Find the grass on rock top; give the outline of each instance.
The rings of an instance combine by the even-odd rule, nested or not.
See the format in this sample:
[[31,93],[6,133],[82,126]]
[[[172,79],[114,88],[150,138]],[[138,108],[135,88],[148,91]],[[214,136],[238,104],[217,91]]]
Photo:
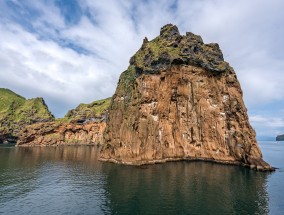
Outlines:
[[15,93],[8,89],[0,88],[0,112],[2,112],[6,111],[12,106],[17,107],[21,105],[25,102],[25,98]]
[[[52,119],[53,117],[51,113],[49,112],[48,108],[44,102],[45,101],[41,98],[27,99],[27,100],[23,97],[15,93],[8,89],[0,88],[0,116],[1,124],[11,124],[20,122],[29,123],[33,121],[33,120],[46,119]],[[1,126],[4,127],[4,125]]]
[[98,100],[88,104],[84,104],[82,103],[74,109],[71,110],[67,112],[63,119],[59,119],[62,121],[74,120],[90,118],[94,117],[99,116],[109,108],[111,102],[111,98],[105,98],[107,99]]

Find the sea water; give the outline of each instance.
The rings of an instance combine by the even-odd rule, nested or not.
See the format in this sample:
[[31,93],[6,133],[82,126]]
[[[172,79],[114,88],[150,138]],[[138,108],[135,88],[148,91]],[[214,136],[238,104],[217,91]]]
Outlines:
[[237,166],[223,165],[205,162],[175,162],[137,167],[98,162],[98,148],[93,146],[36,147],[30,148],[22,148],[4,145],[0,145],[0,214],[81,214],[198,214],[284,214],[284,142],[259,142],[265,160],[274,166],[279,168],[276,172],[270,173],[258,172]]

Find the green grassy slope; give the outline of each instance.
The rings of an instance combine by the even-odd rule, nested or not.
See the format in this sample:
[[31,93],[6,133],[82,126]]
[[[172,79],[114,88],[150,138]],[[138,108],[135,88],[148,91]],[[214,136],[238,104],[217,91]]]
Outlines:
[[37,122],[44,121],[49,121],[54,120],[54,116],[50,112],[47,106],[42,98],[25,99],[25,98],[19,95],[8,89],[0,88],[0,135],[4,135],[10,134],[14,137],[17,133],[23,126]]
[[74,109],[68,111],[64,118],[65,119],[69,120],[73,120],[86,119],[99,116],[106,111],[109,107],[111,102],[111,98],[108,98],[96,101],[95,101],[89,104],[81,104]]

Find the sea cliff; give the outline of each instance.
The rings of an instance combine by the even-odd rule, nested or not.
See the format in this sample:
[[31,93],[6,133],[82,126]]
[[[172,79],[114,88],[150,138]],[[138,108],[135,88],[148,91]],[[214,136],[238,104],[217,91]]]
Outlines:
[[109,106],[111,98],[101,100],[95,101],[89,104],[81,104],[77,107],[67,112],[64,118],[56,119],[51,122],[34,124],[23,128],[19,134],[19,139],[17,142],[17,146],[48,146],[71,145],[97,145],[102,144],[103,136],[103,131],[105,130],[107,114],[107,110]]
[[141,47],[131,59],[128,69],[121,74],[117,87],[110,106],[109,113],[104,134],[104,143],[101,152],[101,160],[130,165],[138,165],[180,160],[206,160],[223,163],[243,165],[257,170],[274,170],[271,166],[264,161],[256,140],[256,135],[249,122],[246,108],[242,98],[242,90],[234,70],[224,59],[218,44],[214,43],[205,44],[200,36],[187,32],[185,36],[180,34],[176,26],[169,24],[161,28],[160,35],[151,41],[145,38]]

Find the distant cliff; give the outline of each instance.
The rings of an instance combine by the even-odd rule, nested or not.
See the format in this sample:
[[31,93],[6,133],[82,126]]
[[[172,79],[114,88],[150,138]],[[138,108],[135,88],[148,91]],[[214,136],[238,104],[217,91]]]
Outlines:
[[89,104],[81,104],[76,108],[71,110],[66,114],[64,118],[60,119],[56,119],[54,122],[42,123],[27,126],[20,132],[19,139],[16,146],[44,146],[71,145],[95,145],[102,144],[103,135],[103,131],[105,130],[107,114],[107,110],[110,104],[111,98],[95,101]]
[[279,135],[276,137],[276,141],[284,141],[284,133],[283,135]]
[[224,59],[218,44],[214,43],[204,44],[201,37],[189,32],[184,35],[180,35],[178,28],[170,24],[162,28],[159,36],[151,41],[145,38],[141,47],[131,59],[128,69],[121,74],[109,111],[106,129],[104,135],[104,143],[101,153],[101,160],[124,164],[137,165],[177,160],[204,160],[248,166],[253,169],[264,170],[273,170],[273,168],[262,159],[262,155],[255,138],[255,133],[249,122],[246,108],[242,98],[242,91],[235,72]]
[[12,142],[16,141],[20,131],[24,126],[36,123],[42,122],[46,122],[54,120],[54,116],[50,112],[47,106],[42,98],[25,99],[25,98],[15,93],[8,89],[0,88],[0,142]]
[[84,122],[85,120],[92,121],[96,120],[96,118],[106,117],[107,109],[109,108],[111,100],[111,98],[105,98],[107,99],[98,100],[93,102],[89,104],[81,104],[74,109],[68,111],[66,115],[65,114],[64,119],[71,121],[75,121],[81,123],[79,122]]

